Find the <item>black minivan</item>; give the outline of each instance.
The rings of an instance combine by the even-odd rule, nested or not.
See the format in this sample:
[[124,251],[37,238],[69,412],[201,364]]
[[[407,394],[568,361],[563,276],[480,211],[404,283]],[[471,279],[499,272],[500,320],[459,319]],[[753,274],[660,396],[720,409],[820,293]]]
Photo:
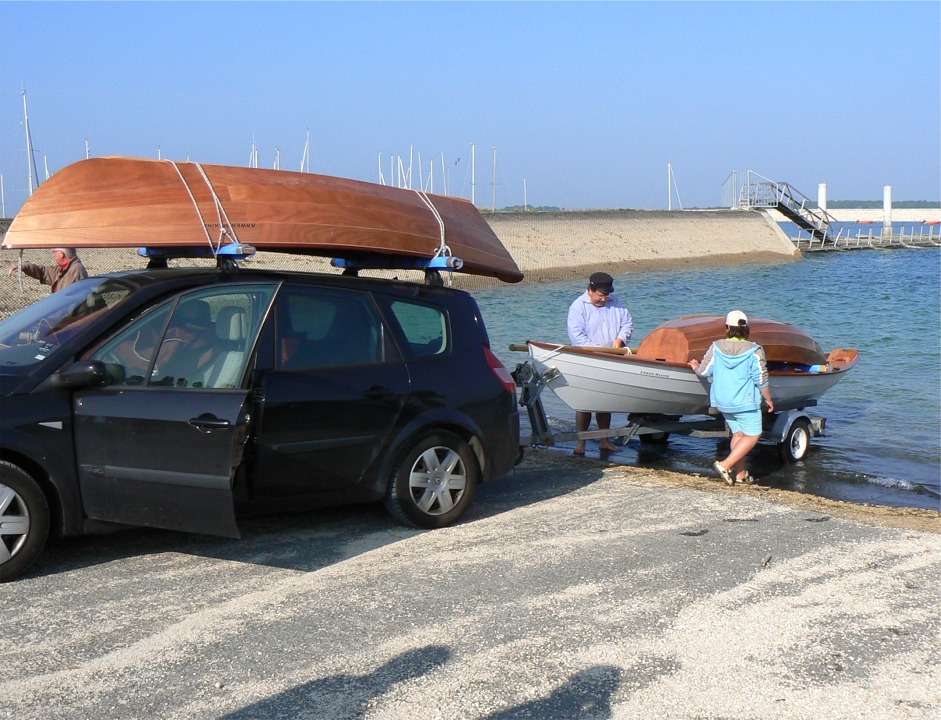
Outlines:
[[0,581],[20,576],[39,555],[49,535],[73,536],[135,525],[238,537],[236,518],[242,514],[383,500],[395,519],[421,528],[439,528],[455,522],[470,506],[477,484],[508,473],[521,456],[515,380],[493,353],[478,305],[469,293],[432,284],[338,275],[243,269],[177,268],[128,271],[90,278],[59,291],[0,322]]

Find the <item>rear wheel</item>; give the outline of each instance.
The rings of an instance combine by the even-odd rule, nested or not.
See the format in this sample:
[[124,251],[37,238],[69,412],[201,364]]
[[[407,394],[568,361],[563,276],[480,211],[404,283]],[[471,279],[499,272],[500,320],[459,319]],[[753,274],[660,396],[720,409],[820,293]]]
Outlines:
[[48,536],[50,523],[48,503],[38,484],[26,473],[18,467],[6,461],[0,461],[0,582],[11,580],[21,574],[29,567],[44,548]]
[[671,433],[665,432],[657,432],[655,433],[651,433],[639,434],[638,436],[642,444],[655,445],[667,444]]
[[796,462],[802,460],[805,456],[809,447],[811,435],[809,422],[806,419],[800,418],[793,422],[787,433],[785,438],[779,445],[779,454],[783,462],[790,463]]
[[453,524],[466,510],[472,501],[479,479],[479,471],[475,455],[467,443],[455,434],[445,431],[437,431],[421,436],[401,455],[387,492],[386,505],[391,514],[401,522],[423,528],[438,528]]

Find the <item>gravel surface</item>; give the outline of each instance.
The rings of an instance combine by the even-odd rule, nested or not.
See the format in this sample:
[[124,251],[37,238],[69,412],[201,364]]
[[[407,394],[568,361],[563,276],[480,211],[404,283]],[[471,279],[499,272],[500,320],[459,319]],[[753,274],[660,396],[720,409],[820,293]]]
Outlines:
[[939,633],[941,558],[939,513],[853,506],[756,488],[728,488],[710,479],[616,466],[535,449],[513,475],[482,487],[465,522],[428,533],[396,526],[379,507],[369,506],[242,522],[242,541],[142,530],[57,543],[49,549],[26,579],[0,586],[3,615],[0,717],[10,718],[502,718],[937,718],[941,709]]

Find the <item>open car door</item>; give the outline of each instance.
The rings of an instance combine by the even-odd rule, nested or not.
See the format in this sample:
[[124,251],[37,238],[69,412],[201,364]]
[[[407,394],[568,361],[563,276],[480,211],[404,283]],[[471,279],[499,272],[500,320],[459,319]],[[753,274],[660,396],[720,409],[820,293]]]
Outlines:
[[105,521],[239,538],[232,491],[234,474],[240,464],[248,425],[247,391],[185,391],[153,388],[127,389],[107,388],[78,392],[74,400],[76,454],[84,508],[88,517]]
[[251,406],[247,370],[262,324],[277,290],[277,284],[218,285],[186,293],[156,306],[85,356],[88,366],[108,369],[105,385],[75,390],[73,397],[74,442],[81,493],[86,516],[97,520],[238,538],[232,489],[249,431]]

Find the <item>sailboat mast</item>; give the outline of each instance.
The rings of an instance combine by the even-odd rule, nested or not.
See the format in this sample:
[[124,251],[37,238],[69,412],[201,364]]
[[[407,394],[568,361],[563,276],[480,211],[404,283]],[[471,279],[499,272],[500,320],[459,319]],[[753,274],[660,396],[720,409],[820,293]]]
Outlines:
[[668,211],[672,209],[672,168],[671,163],[668,162],[667,172],[668,176]]
[[471,176],[472,204],[476,206],[475,194],[476,184],[476,174],[475,170],[476,166],[475,153],[475,146],[473,143],[471,146]]
[[[306,139],[300,167],[300,171],[309,173],[309,163],[310,141],[310,131],[308,126],[306,133]],[[381,162],[380,164],[380,175],[381,173]]]
[[496,161],[497,163],[496,149],[494,146],[492,149],[493,154],[492,171],[492,202],[491,211],[495,213],[495,203],[496,181]]
[[33,179],[35,174],[37,186],[38,184],[38,172],[36,165],[32,143],[29,121],[26,92],[24,88],[22,92],[23,100],[25,128],[28,158],[27,164],[28,166],[28,196],[33,195],[34,186]]

